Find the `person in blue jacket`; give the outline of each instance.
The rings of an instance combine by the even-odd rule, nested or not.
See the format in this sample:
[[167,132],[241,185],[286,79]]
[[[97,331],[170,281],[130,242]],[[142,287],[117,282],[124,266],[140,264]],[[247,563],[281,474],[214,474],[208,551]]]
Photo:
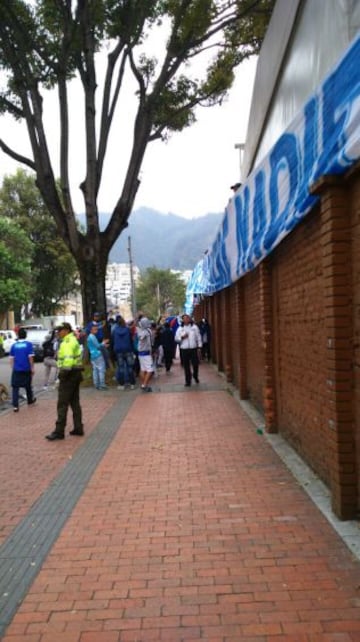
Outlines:
[[135,383],[135,377],[134,368],[135,360],[133,340],[131,331],[122,317],[118,316],[112,330],[111,337],[112,351],[115,356],[117,367],[116,377],[118,384],[118,389],[124,389],[126,385],[130,385],[130,389],[134,389]]
[[107,390],[108,388],[105,381],[106,364],[101,347],[102,343],[98,339],[99,326],[94,321],[87,339],[87,347],[89,352],[92,369],[94,386],[99,390]]
[[26,391],[28,405],[34,404],[36,400],[33,394],[32,385],[32,377],[34,373],[34,351],[32,343],[26,340],[27,334],[25,328],[20,328],[18,334],[18,340],[11,346],[10,353],[10,363],[12,366],[11,384],[12,388],[12,403],[14,412],[19,412],[19,389],[23,387]]

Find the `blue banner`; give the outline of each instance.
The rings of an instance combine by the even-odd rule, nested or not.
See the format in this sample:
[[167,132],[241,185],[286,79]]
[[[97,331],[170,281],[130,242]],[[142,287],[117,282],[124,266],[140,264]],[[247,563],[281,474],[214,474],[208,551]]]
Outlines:
[[311,186],[320,176],[342,174],[360,158],[360,35],[355,40],[333,70],[280,137],[264,160],[257,166],[227,205],[222,223],[211,247],[196,266],[187,287],[185,311],[191,312],[194,306],[193,295],[210,295],[225,288],[256,267],[307,214],[319,198],[308,193]]

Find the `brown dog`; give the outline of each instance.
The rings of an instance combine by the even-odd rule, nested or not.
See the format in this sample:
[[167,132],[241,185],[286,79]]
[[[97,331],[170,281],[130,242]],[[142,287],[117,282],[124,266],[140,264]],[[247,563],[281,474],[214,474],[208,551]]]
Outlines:
[[0,383],[0,403],[4,403],[8,400],[9,396],[8,390],[6,386],[5,385]]

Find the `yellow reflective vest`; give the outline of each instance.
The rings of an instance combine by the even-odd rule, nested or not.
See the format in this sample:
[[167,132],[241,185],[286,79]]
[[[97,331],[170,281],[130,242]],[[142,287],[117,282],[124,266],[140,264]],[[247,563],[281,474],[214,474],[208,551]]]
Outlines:
[[82,369],[82,353],[80,344],[76,338],[73,333],[68,333],[62,340],[58,352],[57,361],[57,365],[59,370],[63,370]]

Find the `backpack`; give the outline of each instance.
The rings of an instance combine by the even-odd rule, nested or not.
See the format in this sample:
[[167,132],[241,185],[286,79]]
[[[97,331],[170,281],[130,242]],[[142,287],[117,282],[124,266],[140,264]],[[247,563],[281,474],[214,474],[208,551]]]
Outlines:
[[53,358],[55,356],[55,352],[52,340],[48,340],[43,343],[43,351],[44,357],[49,357]]

